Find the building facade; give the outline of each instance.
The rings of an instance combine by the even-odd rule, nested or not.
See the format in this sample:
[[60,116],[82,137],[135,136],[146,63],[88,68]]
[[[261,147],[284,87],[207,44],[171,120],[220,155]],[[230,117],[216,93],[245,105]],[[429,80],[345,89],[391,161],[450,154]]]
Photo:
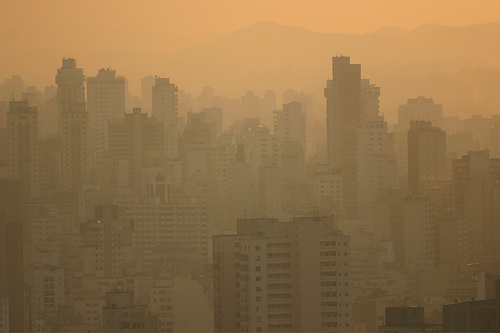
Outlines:
[[216,332],[274,332],[278,331],[347,332],[352,330],[350,289],[349,282],[349,237],[335,230],[333,218],[304,218],[293,222],[279,223],[274,219],[238,220],[238,230],[236,235],[227,235],[215,236],[213,240],[214,262],[214,328]]
[[358,213],[357,174],[357,129],[358,123],[361,119],[363,106],[361,92],[361,64],[350,64],[350,58],[345,56],[339,56],[332,59],[333,74],[332,79],[327,81],[327,88],[325,88],[325,95],[327,102],[327,140],[328,158],[334,167],[341,170],[343,177],[343,195],[344,213],[347,218],[356,217]]

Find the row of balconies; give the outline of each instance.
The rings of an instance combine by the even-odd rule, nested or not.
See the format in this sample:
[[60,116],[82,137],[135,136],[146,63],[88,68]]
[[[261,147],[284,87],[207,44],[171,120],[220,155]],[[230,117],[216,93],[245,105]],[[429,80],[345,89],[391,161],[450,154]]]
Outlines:
[[277,294],[268,294],[267,296],[268,300],[277,299],[287,299],[291,298],[291,293],[281,293]]
[[290,269],[291,265],[290,263],[271,263],[266,265],[267,270],[277,270]]
[[290,279],[291,277],[291,273],[271,273],[267,274],[267,280],[278,279]]

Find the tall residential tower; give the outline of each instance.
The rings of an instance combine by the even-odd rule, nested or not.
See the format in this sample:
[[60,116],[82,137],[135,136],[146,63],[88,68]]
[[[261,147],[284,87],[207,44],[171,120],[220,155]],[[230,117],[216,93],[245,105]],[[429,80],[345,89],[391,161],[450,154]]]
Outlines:
[[39,195],[39,179],[38,140],[38,113],[37,108],[29,107],[28,101],[11,101],[9,104],[8,123],[7,127],[9,144],[9,162],[10,178],[19,180],[20,194],[22,199],[34,198]]
[[178,157],[178,126],[177,122],[178,104],[178,97],[177,95],[178,89],[176,85],[170,82],[170,78],[165,78],[155,77],[155,84],[152,89],[152,116],[164,123],[166,146],[166,154],[168,159],[173,159]]
[[102,160],[107,149],[107,133],[108,121],[114,119],[123,119],[126,110],[125,106],[126,86],[126,78],[122,76],[116,76],[116,71],[109,68],[103,68],[98,71],[97,77],[87,77],[87,108],[89,119],[89,127],[95,131],[95,156],[94,161],[99,167],[102,163]]
[[327,100],[327,137],[328,157],[329,161],[335,169],[341,170],[343,177],[343,198],[344,204],[343,209],[345,218],[352,218],[357,216],[358,195],[357,192],[357,128],[358,124],[361,119],[363,107],[361,89],[361,64],[350,64],[350,57],[342,56],[337,56],[332,58],[333,70],[333,74],[332,79],[327,81],[327,88],[325,88],[325,96]]
[[61,164],[61,184],[63,190],[78,190],[88,179],[89,174],[88,165],[89,160],[88,155],[88,116],[86,111],[84,78],[83,69],[76,67],[76,59],[72,58],[63,58],[61,68],[57,70],[56,82],[57,86],[57,103],[59,123],[59,134],[62,141]]

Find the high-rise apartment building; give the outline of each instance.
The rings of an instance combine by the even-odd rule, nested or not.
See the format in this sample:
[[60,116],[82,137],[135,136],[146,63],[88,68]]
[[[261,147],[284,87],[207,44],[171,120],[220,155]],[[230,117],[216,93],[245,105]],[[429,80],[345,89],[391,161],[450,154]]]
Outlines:
[[423,184],[426,182],[441,181],[446,180],[447,176],[446,171],[446,133],[437,127],[432,127],[431,122],[425,121],[412,121],[408,133],[408,188],[413,194],[417,194],[421,193]]
[[115,277],[122,276],[123,272],[122,269],[125,264],[132,262],[132,235],[134,228],[133,222],[129,220],[122,220],[118,219],[118,207],[109,205],[96,206],[95,219],[81,225],[81,231],[83,239],[83,270],[85,275],[95,275],[101,277]]
[[201,93],[196,99],[196,102],[197,110],[200,111],[205,108],[210,108],[214,106],[214,92],[213,87],[209,86],[206,86]]
[[398,123],[396,127],[397,131],[404,133],[410,129],[410,121],[424,121],[431,122],[434,126],[442,128],[443,124],[443,109],[442,104],[435,104],[432,98],[426,98],[420,95],[419,97],[407,100],[407,104],[400,105],[398,112]]
[[379,191],[384,188],[397,188],[396,162],[394,157],[388,155],[387,124],[384,120],[383,116],[377,115],[375,116],[365,116],[362,121],[358,124],[357,137],[358,178],[358,213],[360,217],[367,217],[370,213],[370,209],[374,202],[378,199]]
[[147,184],[143,181],[142,172],[144,167],[165,167],[165,135],[163,122],[149,117],[146,113],[142,113],[140,108],[134,108],[132,113],[125,114],[123,119],[109,121],[107,133],[108,149],[108,156],[110,160],[110,170],[108,174],[108,185],[111,193],[117,193],[117,191],[128,189],[128,193],[138,196],[147,191],[142,187]]
[[293,102],[298,102],[299,96],[298,92],[292,89],[288,89],[282,93],[282,100],[283,104],[287,104]]
[[216,236],[213,239],[214,263],[214,326],[216,332],[266,332],[289,331],[320,332],[352,332],[351,301],[349,281],[350,261],[349,238],[335,229],[332,218],[305,218],[289,222],[278,222],[274,219],[238,220],[237,234]]
[[302,104],[297,102],[292,102],[283,105],[283,111],[274,111],[274,131],[279,141],[299,141],[304,152],[306,148],[306,115],[302,111]]
[[141,104],[142,108],[147,114],[151,115],[152,109],[152,89],[155,84],[155,77],[151,75],[150,75],[141,79]]
[[107,124],[109,120],[116,119],[122,119],[126,110],[125,104],[126,88],[127,83],[125,77],[121,76],[116,76],[116,71],[109,68],[103,68],[98,71],[97,77],[87,77],[87,106],[89,125],[94,131],[95,144],[94,161],[99,168],[102,164],[102,160],[107,148]]
[[252,167],[246,158],[245,145],[238,145],[234,162],[231,169],[230,197],[230,219],[231,227],[229,230],[234,230],[234,221],[239,218],[247,218],[255,215],[258,198],[258,178],[253,176]]
[[483,151],[471,151],[460,159],[453,160],[452,174],[453,209],[463,220],[463,230],[467,236],[468,255],[471,260],[500,255],[500,228],[498,224],[500,216],[500,158],[490,158],[489,151]]
[[27,327],[25,290],[24,289],[24,249],[23,222],[21,216],[20,207],[19,180],[7,179],[5,180],[0,180],[0,294],[4,293],[8,299],[8,310],[3,313],[8,312],[8,332],[26,332],[30,329]]
[[253,91],[247,91],[245,96],[241,96],[241,106],[242,114],[243,118],[259,118],[260,114],[260,101],[259,96],[255,95]]
[[328,210],[328,214],[335,214],[335,216],[341,216],[342,212],[342,175],[335,172],[330,164],[317,165],[313,180],[314,202],[314,206],[322,211]]
[[215,142],[215,127],[211,124],[207,122],[205,113],[188,113],[188,117],[185,129],[179,139],[179,155],[183,162],[183,177],[186,181],[198,175],[206,175],[211,174],[211,159]]
[[273,119],[273,113],[276,108],[277,99],[276,92],[273,90],[266,90],[263,97],[262,102],[262,114],[261,116],[262,122],[268,126],[271,126]]
[[125,218],[134,221],[134,227],[135,231],[132,238],[134,250],[143,256],[143,265],[148,271],[167,272],[173,275],[181,275],[200,273],[200,271],[208,261],[207,209],[206,205],[196,204],[162,204],[158,204],[151,200],[135,201],[126,201],[119,203],[120,210]]
[[363,117],[370,117],[379,116],[379,107],[380,87],[378,87],[374,84],[371,84],[369,79],[361,79],[361,90],[362,104],[363,112],[362,110]]
[[24,100],[28,102],[31,107],[35,107],[37,108],[42,107],[43,97],[44,99],[43,92],[39,91],[38,91],[36,86],[29,86],[26,88],[26,92],[22,92],[22,100]]
[[0,85],[0,100],[3,101],[18,100],[22,99],[22,96],[25,91],[25,84],[21,76],[17,75],[12,75],[10,79],[5,79],[3,84]]
[[51,331],[51,328],[57,325],[60,306],[66,305],[65,289],[64,268],[58,265],[58,252],[54,250],[51,254],[47,251],[44,256],[41,263],[32,264],[31,271],[31,325],[32,331],[36,332]]
[[283,180],[283,185],[285,186],[301,184],[304,182],[305,158],[304,146],[298,141],[284,141],[280,143],[280,163],[281,173]]
[[271,165],[279,165],[280,157],[280,150],[279,141],[276,135],[271,134],[269,129],[260,123],[258,119],[246,119],[241,129],[241,135],[239,138],[239,143],[243,144],[246,157],[246,161],[250,163],[252,168],[252,172],[258,173],[258,168],[264,164]]
[[40,185],[38,140],[38,113],[37,108],[29,107],[28,101],[11,101],[9,104],[8,123],[7,127],[9,144],[9,151],[8,155],[10,174],[10,178],[19,180],[21,198],[25,199],[38,197],[40,189]]
[[358,123],[361,119],[363,107],[361,89],[361,64],[350,64],[350,58],[345,56],[337,56],[332,58],[333,72],[332,79],[327,81],[327,88],[325,88],[325,96],[327,100],[327,134],[328,158],[334,167],[341,170],[343,177],[343,195],[344,215],[348,218],[356,217],[358,212],[357,175],[357,129]]
[[398,174],[401,179],[401,184],[402,188],[409,172],[408,167],[408,148],[407,133],[411,126],[411,121],[420,121],[431,122],[432,126],[442,128],[443,124],[443,108],[441,104],[435,104],[432,98],[426,98],[421,96],[419,97],[407,100],[407,104],[403,104],[399,106],[398,115],[398,122],[395,127],[395,149],[398,161]]
[[178,102],[178,97],[177,95],[178,89],[176,85],[170,82],[170,78],[165,78],[155,77],[155,84],[152,89],[152,116],[164,123],[165,137],[166,143],[165,147],[166,151],[166,157],[169,159],[174,159],[178,157],[178,126],[177,122]]
[[283,215],[283,187],[281,173],[281,168],[275,165],[264,165],[259,168],[259,205],[260,211],[263,216],[275,218],[282,221]]
[[436,259],[436,224],[435,205],[433,200],[427,196],[419,195],[410,195],[406,190],[386,190],[384,196],[374,205],[372,217],[373,221],[374,239],[377,241],[391,241],[394,249],[395,261],[403,266],[414,268],[423,263],[428,264],[433,264]]
[[[216,137],[217,137],[223,133],[224,126],[223,125],[224,120],[223,115],[223,109],[219,107],[213,107],[209,108],[203,108],[202,113],[204,116],[207,123],[211,124],[211,125],[214,129],[214,133]],[[189,113],[188,116],[189,118]]]
[[76,68],[76,59],[72,58],[63,58],[61,68],[57,70],[56,82],[57,86],[57,103],[59,123],[59,134],[62,142],[61,163],[61,182],[63,190],[79,190],[84,183],[89,179],[89,166],[88,135],[88,115],[86,111],[85,94],[85,77],[83,73],[83,68]]

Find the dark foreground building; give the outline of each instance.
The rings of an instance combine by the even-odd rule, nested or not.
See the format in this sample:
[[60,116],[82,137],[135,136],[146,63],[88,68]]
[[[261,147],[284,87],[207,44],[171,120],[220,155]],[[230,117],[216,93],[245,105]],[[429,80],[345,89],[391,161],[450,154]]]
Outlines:
[[486,300],[472,301],[448,305],[443,306],[443,332],[499,332],[500,326],[500,279],[486,275],[486,283]]
[[385,309],[386,325],[378,327],[378,332],[390,333],[397,332],[441,332],[442,325],[428,324],[424,322],[424,307],[390,307]]

